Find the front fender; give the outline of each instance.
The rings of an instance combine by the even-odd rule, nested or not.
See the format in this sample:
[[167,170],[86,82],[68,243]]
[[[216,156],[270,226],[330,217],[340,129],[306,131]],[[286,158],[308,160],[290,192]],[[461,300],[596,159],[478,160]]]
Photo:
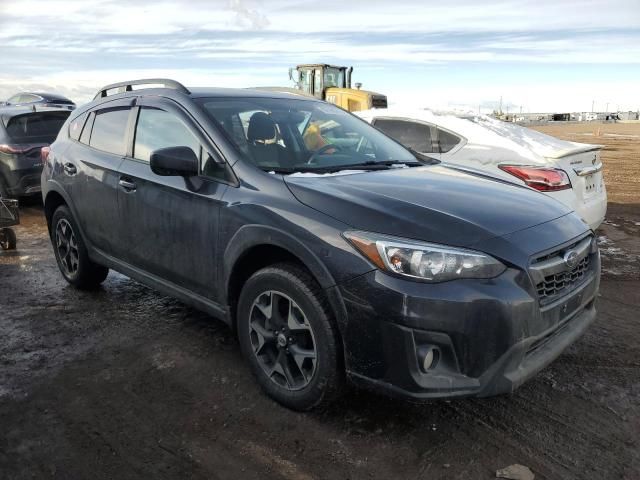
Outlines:
[[270,245],[284,249],[296,257],[313,275],[323,289],[331,306],[340,330],[342,332],[347,320],[347,312],[341,295],[336,285],[335,279],[322,260],[310,249],[297,238],[286,232],[273,227],[251,224],[242,227],[235,233],[228,243],[223,256],[222,273],[223,298],[228,299],[230,278],[237,261],[247,252],[254,247]]
[[225,287],[225,298],[230,277],[234,266],[240,257],[254,247],[265,245],[272,245],[286,250],[296,257],[309,269],[324,290],[336,284],[335,280],[324,264],[313,251],[312,251],[293,235],[273,227],[255,224],[242,226],[232,237],[229,241],[223,256],[222,282]]

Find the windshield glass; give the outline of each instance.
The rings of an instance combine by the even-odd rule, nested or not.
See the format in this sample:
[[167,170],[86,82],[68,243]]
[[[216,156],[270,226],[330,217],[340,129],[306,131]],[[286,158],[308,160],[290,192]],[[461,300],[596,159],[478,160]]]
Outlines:
[[416,157],[407,150],[365,122],[335,106],[321,102],[293,99],[253,98],[204,98],[197,100],[209,116],[213,118],[245,157],[259,167],[268,171],[273,170],[285,173],[294,171],[335,170],[357,166],[381,167],[395,163],[417,163]]

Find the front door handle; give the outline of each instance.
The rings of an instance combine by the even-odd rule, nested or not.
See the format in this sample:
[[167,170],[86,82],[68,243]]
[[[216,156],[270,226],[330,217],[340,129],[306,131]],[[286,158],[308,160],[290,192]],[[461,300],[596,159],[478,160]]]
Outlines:
[[121,178],[119,181],[119,184],[125,191],[130,192],[135,192],[137,187],[135,183],[129,180]]
[[72,176],[77,174],[77,169],[75,165],[71,163],[65,163],[63,167],[64,171],[67,175]]

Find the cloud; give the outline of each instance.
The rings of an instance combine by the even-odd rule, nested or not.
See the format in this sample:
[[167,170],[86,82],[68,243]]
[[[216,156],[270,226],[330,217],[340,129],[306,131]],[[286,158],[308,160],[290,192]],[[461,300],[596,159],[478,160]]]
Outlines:
[[[79,102],[89,98],[93,90],[108,82],[149,75],[170,76],[194,85],[247,86],[288,84],[286,69],[298,63],[325,62],[354,65],[358,81],[364,79],[365,87],[387,93],[406,92],[441,101],[479,103],[501,92],[517,105],[546,105],[547,92],[563,91],[567,97],[550,96],[560,102],[590,103],[594,94],[568,87],[588,81],[603,93],[609,84],[640,76],[640,32],[637,28],[640,6],[636,0],[610,0],[605,6],[594,1],[513,0],[434,2],[369,0],[365,5],[360,2],[297,0],[195,0],[179,3],[162,0],[95,0],[91,2],[70,0],[0,0],[0,58],[4,59],[0,80],[0,97],[29,85],[48,86],[77,95]],[[638,94],[624,87],[629,97],[627,103],[635,108]],[[526,95],[537,98],[528,102]]]
[[256,9],[249,8],[246,4],[246,0],[230,0],[230,9],[236,13],[238,22],[242,26],[246,26],[255,30],[260,30],[266,28],[269,24],[267,17]]

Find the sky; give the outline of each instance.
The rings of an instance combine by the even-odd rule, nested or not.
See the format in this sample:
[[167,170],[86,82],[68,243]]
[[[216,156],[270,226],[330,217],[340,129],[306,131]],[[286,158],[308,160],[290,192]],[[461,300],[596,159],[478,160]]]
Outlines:
[[386,94],[390,104],[489,112],[502,102],[503,110],[515,112],[595,111],[640,109],[640,0],[532,0],[367,1],[323,0],[197,0],[174,2],[158,0],[0,0],[0,100],[22,90],[46,90],[64,94],[80,104],[89,101],[101,86],[118,81],[154,77],[170,77],[190,86],[250,87],[255,86],[292,86],[287,69],[299,63],[333,63],[354,66],[353,81],[363,83],[363,88]]

